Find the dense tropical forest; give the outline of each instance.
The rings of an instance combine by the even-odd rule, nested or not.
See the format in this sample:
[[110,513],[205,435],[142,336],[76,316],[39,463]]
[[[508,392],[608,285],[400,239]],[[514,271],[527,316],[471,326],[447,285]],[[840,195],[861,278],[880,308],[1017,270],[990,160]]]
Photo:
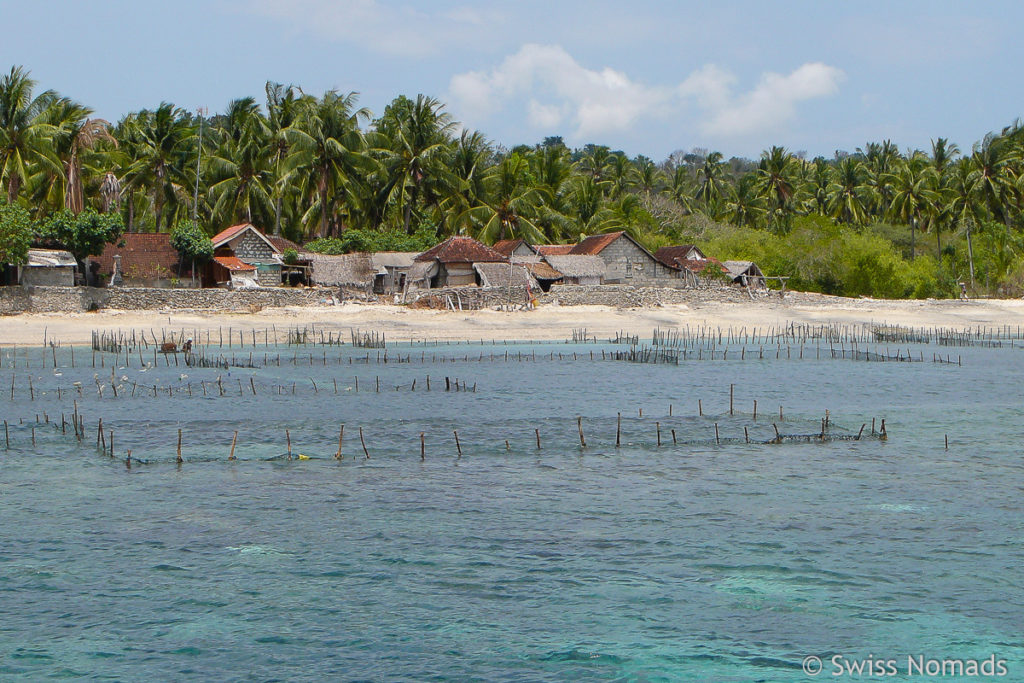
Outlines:
[[30,243],[65,246],[81,260],[123,231],[194,231],[193,220],[208,236],[242,220],[327,252],[391,248],[419,250],[450,234],[468,234],[487,242],[518,236],[537,243],[575,241],[584,235],[624,229],[650,248],[692,242],[717,259],[754,259],[768,275],[791,275],[790,288],[854,296],[901,297],[953,296],[962,280],[977,294],[1024,295],[1024,130],[1017,123],[963,150],[939,136],[928,149],[903,151],[888,140],[814,159],[774,145],[753,161],[703,149],[676,152],[660,162],[593,144],[570,150],[558,136],[508,149],[458,125],[437,98],[399,96],[377,117],[359,106],[357,93],[306,94],[299,87],[268,82],[264,100],[248,97],[229,102],[223,113],[190,112],[168,103],[128,114],[115,124],[93,117],[90,107],[38,86],[23,67],[13,67],[0,81],[0,261],[16,262]]

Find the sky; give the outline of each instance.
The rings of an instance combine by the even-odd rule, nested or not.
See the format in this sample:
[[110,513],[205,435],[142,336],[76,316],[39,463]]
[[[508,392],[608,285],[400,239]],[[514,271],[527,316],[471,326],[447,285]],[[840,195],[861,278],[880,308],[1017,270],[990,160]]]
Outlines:
[[676,151],[703,148],[752,159],[774,144],[813,157],[854,150],[870,141],[892,140],[900,149],[929,149],[932,139],[945,136],[966,150],[985,135],[1024,116],[1024,43],[1017,34],[1024,23],[1024,2],[995,0],[982,3],[902,0],[736,2],[553,0],[390,2],[383,0],[178,0],[174,2],[53,0],[35,3],[0,0],[0,17],[7,28],[0,44],[0,71],[24,65],[42,89],[52,88],[93,108],[96,116],[115,121],[129,112],[168,101],[189,110],[224,111],[232,99],[251,95],[263,102],[266,80],[298,85],[308,94],[358,91],[360,104],[377,114],[397,95],[427,94],[441,100],[455,120],[500,145],[534,144],[556,134],[573,148],[592,142],[661,161]]

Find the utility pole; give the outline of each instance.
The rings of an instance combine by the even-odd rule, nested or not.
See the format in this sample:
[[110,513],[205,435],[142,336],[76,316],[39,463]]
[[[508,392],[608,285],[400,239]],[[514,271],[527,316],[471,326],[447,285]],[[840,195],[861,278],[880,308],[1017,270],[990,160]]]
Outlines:
[[198,207],[198,198],[200,171],[202,148],[202,142],[203,124],[204,118],[208,111],[206,107],[200,107],[196,110],[200,120],[199,135],[199,145],[197,159],[197,164],[194,196],[193,217],[193,221],[197,221]]

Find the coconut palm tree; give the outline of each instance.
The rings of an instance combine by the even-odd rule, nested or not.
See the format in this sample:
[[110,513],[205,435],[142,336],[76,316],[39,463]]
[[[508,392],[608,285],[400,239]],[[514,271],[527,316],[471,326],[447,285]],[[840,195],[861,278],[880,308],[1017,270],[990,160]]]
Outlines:
[[949,216],[945,209],[945,196],[949,181],[950,168],[960,153],[959,147],[955,143],[951,143],[945,138],[941,137],[931,142],[932,151],[931,162],[936,200],[930,208],[936,239],[937,252],[941,254],[941,227],[949,221]]
[[974,146],[970,159],[977,194],[980,200],[994,218],[1008,225],[1011,218],[1011,210],[1016,197],[1016,189],[1013,168],[1021,160],[1014,146],[1005,137],[989,134],[979,143]]
[[255,215],[261,223],[268,220],[273,213],[273,198],[274,184],[271,164],[274,151],[269,128],[254,99],[249,97],[233,101],[229,104],[223,138],[211,155],[207,157],[206,168],[210,184],[208,192],[213,206],[213,219],[221,228],[240,219],[252,223]]
[[915,237],[917,230],[922,229],[929,210],[939,198],[935,188],[934,171],[927,157],[919,152],[903,162],[897,163],[894,171],[888,174],[888,184],[892,189],[893,193],[890,204],[890,213],[910,227],[911,243],[911,260],[915,259]]
[[713,151],[706,156],[703,163],[697,170],[697,179],[698,183],[697,196],[710,217],[714,217],[718,215],[717,205],[725,193],[725,189],[728,184],[726,165],[723,161],[723,155],[719,152]]
[[793,183],[794,157],[784,148],[777,145],[762,153],[757,171],[759,195],[764,198],[768,207],[769,223],[780,231],[787,227],[792,210],[795,191]]
[[[110,124],[106,120],[89,118],[92,110],[67,98],[58,98],[51,105],[43,116],[53,128],[52,139],[53,152],[61,163],[61,173],[52,177],[52,188],[60,190],[62,206],[77,215],[85,208],[83,184],[83,158],[96,149],[104,142],[116,148],[117,142],[110,132]],[[104,170],[89,168],[97,175]]]
[[842,223],[860,225],[866,223],[872,190],[864,182],[866,173],[861,162],[854,157],[847,157],[840,160],[833,170],[827,196],[827,209],[830,216]]
[[394,179],[391,199],[401,210],[404,230],[409,234],[413,233],[412,213],[421,194],[432,184],[450,184],[452,180],[446,164],[452,132],[456,125],[439,100],[421,94],[413,101],[401,96],[388,105],[383,116],[376,123],[376,128],[384,143],[383,156],[386,173]]
[[534,220],[548,193],[545,189],[535,184],[530,174],[527,160],[520,154],[514,152],[505,156],[499,163],[488,170],[486,181],[486,192],[480,199],[482,204],[467,211],[478,227],[478,239],[492,243],[499,240],[514,238],[522,238],[532,242],[543,241],[543,232]]
[[272,193],[274,202],[274,235],[280,236],[282,208],[285,194],[294,188],[283,181],[283,164],[288,155],[288,145],[285,133],[297,120],[300,109],[299,103],[301,99],[295,87],[269,81],[265,85],[267,116],[267,125],[271,148],[270,163],[273,175]]
[[303,222],[309,225],[315,217],[319,219],[319,236],[326,237],[340,231],[337,200],[350,195],[349,186],[358,181],[357,175],[374,171],[374,161],[362,153],[366,145],[358,123],[369,118],[368,110],[355,108],[359,94],[353,92],[343,95],[331,90],[319,99],[307,96],[302,98],[301,112],[296,123],[284,132],[289,148],[289,154],[283,167],[285,182],[303,183],[313,194],[313,200],[303,217]]
[[[168,228],[172,224],[179,199],[189,195],[188,190],[194,177],[194,165],[191,160],[196,150],[196,132],[187,113],[172,104],[164,102],[155,110],[144,110],[128,116],[120,125],[119,143],[125,144],[131,158],[126,169],[127,184],[131,190],[140,189],[152,196],[152,206],[156,230],[160,231],[161,223],[165,221]],[[165,214],[165,208],[169,203],[173,209]]]
[[739,178],[735,185],[729,188],[725,203],[725,215],[730,222],[741,227],[755,227],[765,213],[762,197],[758,193],[756,176],[752,174],[745,174]]
[[53,125],[45,120],[46,111],[58,98],[54,91],[48,90],[32,97],[36,84],[22,67],[12,67],[10,73],[0,78],[0,181],[7,184],[7,201],[13,204],[34,169],[56,175],[61,173],[60,163],[53,151],[50,139],[55,132]]

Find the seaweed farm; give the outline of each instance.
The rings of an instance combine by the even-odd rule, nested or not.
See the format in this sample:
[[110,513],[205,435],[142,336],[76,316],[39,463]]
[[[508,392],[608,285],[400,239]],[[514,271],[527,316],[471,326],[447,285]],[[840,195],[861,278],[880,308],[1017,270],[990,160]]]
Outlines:
[[624,331],[602,340],[583,328],[566,331],[563,342],[441,341],[395,342],[376,331],[341,328],[104,330],[82,347],[47,338],[32,346],[0,347],[0,533],[0,675],[4,680],[58,676],[109,679],[693,680],[800,681],[802,658],[940,655],[1005,659],[1012,679],[1024,670],[1024,599],[1016,577],[1024,560],[1024,467],[1020,450],[1024,340],[1020,330],[780,325],[767,329],[689,327]]

